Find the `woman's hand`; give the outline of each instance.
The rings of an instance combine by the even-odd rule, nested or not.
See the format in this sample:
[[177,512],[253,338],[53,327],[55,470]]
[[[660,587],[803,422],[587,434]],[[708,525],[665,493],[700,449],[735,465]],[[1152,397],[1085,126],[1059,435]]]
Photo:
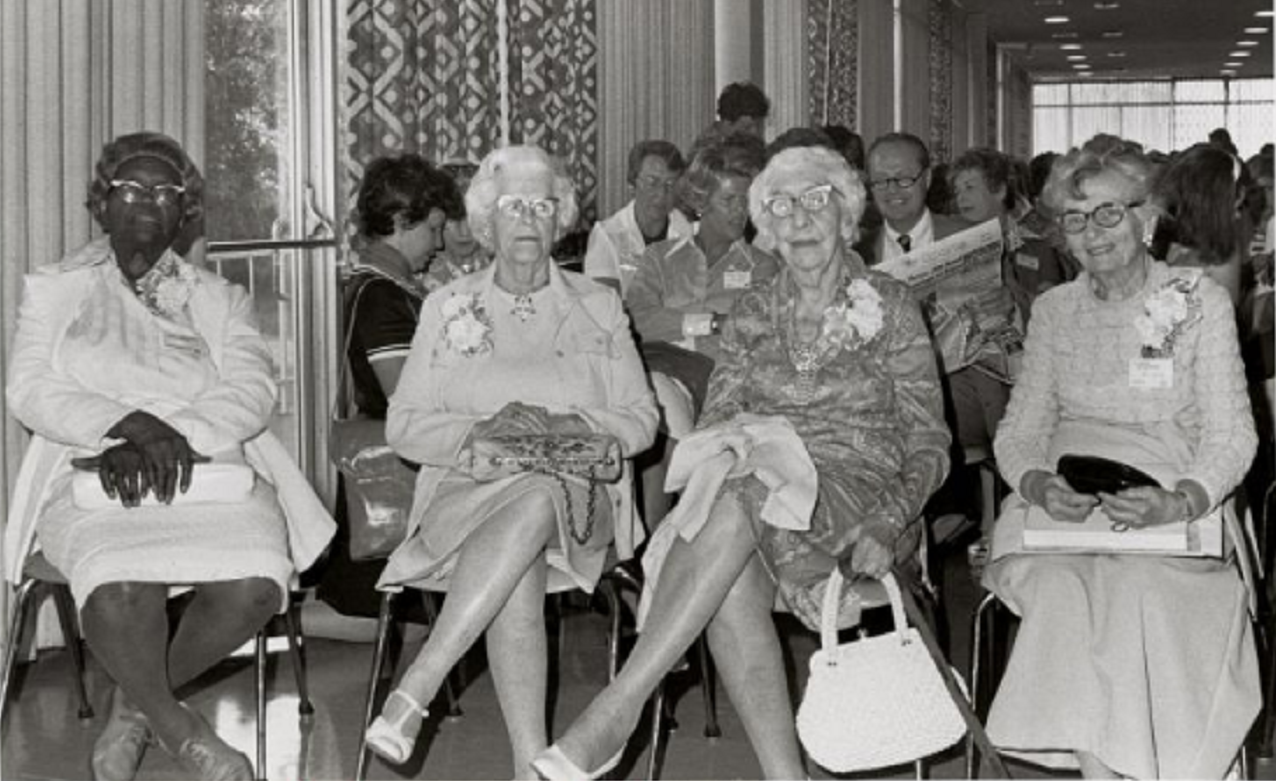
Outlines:
[[1043,507],[1053,519],[1064,522],[1082,523],[1100,501],[1096,496],[1075,492],[1062,476],[1042,471],[1033,471],[1024,476],[1021,486],[1021,495],[1031,503]]
[[551,431],[551,415],[545,408],[520,402],[510,402],[492,416],[475,424],[472,428],[470,438],[474,440],[497,436],[505,436],[527,434],[542,434]]
[[862,535],[853,545],[849,562],[849,568],[843,566],[843,574],[850,577],[861,576],[879,580],[892,570],[894,563],[894,559],[892,551],[889,547],[870,535]]
[[1132,528],[1162,525],[1188,519],[1193,516],[1188,501],[1182,494],[1157,487],[1142,486],[1127,489],[1116,494],[1102,493],[1098,495],[1105,513],[1113,522],[1125,524]]
[[185,436],[161,419],[149,413],[139,410],[131,413],[119,421],[107,433],[107,437],[122,438],[142,456],[146,484],[160,502],[170,503],[177,489],[184,493],[190,488],[194,463],[209,460],[192,449]]
[[150,487],[147,475],[145,458],[139,449],[128,442],[109,448],[98,456],[98,474],[103,489],[107,496],[113,499],[118,498],[122,505],[127,508],[138,506]]

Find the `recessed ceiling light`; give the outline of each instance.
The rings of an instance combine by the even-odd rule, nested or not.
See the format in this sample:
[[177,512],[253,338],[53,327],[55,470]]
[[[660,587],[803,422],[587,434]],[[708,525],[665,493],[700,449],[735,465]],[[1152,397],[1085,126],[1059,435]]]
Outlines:
[[1087,59],[1087,55],[1083,54],[1078,54],[1074,55],[1069,55],[1065,58],[1069,61],[1083,61]]
[[1227,56],[1236,58],[1237,57],[1243,58],[1251,56],[1252,52],[1243,50],[1239,50],[1230,52]]
[[1268,9],[1266,10],[1262,10],[1255,12],[1255,17],[1271,18],[1274,14],[1273,10]]
[[1242,67],[1244,63],[1239,61],[1231,61],[1224,63],[1224,68],[1238,68]]
[[1088,64],[1084,63],[1077,63],[1072,65],[1073,68],[1077,70],[1088,70],[1092,67]]
[[1244,29],[1244,33],[1251,34],[1265,34],[1269,32],[1268,28],[1264,27],[1248,27]]
[[1257,41],[1249,40],[1240,40],[1242,41],[1237,41],[1236,45],[1239,47],[1255,47],[1259,45]]
[[1061,40],[1078,39],[1078,33],[1074,31],[1062,31],[1051,34],[1051,39]]
[[1220,75],[1225,76],[1233,76],[1237,75],[1237,71],[1228,69],[1220,70]]
[[1120,7],[1120,2],[1105,2],[1101,0],[1093,3],[1096,10],[1113,10]]
[[1110,39],[1116,39],[1124,37],[1124,32],[1119,30],[1111,30],[1109,31],[1105,31],[1101,34],[1103,38]]
[[1063,44],[1059,46],[1060,50],[1067,51],[1075,51],[1080,50],[1083,48],[1081,44],[1075,43],[1068,44]]
[[1116,51],[1111,51],[1107,53],[1107,57],[1112,58],[1122,58],[1126,57],[1126,52],[1118,50]]
[[1063,5],[1063,0],[1033,0],[1033,5],[1036,7],[1058,7]]
[[1056,16],[1051,16],[1045,17],[1043,21],[1047,24],[1066,24],[1070,22],[1070,18],[1062,15],[1058,15]]

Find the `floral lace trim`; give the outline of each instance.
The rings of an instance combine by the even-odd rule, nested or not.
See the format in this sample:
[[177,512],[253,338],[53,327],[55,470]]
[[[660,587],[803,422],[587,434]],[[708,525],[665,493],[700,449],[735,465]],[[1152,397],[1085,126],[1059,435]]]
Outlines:
[[492,351],[492,322],[479,295],[454,293],[442,306],[441,311],[444,318],[443,330],[445,339],[450,349],[466,357],[472,357]]
[[1177,277],[1169,280],[1146,297],[1144,304],[1144,313],[1135,319],[1134,324],[1141,338],[1142,346],[1141,354],[1143,358],[1173,358],[1176,341],[1183,333],[1201,318],[1201,302],[1197,292],[1199,277],[1185,278]]
[[143,276],[128,284],[138,298],[152,313],[170,319],[176,319],[185,309],[200,279],[195,267],[179,259],[175,254],[166,253]]

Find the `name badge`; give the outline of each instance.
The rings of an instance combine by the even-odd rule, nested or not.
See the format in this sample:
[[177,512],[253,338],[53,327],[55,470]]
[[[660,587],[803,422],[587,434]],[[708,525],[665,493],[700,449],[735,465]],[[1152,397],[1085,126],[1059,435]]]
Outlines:
[[683,315],[682,332],[684,337],[693,338],[699,336],[709,336],[712,332],[712,321],[713,317],[712,313],[691,313]]
[[204,355],[205,347],[203,340],[197,336],[190,336],[173,333],[167,333],[163,335],[163,343],[166,348],[196,356]]
[[1039,260],[1036,256],[1020,253],[1016,253],[1015,258],[1016,264],[1034,271],[1039,270]]
[[751,271],[726,271],[724,274],[724,287],[729,290],[735,290],[748,288],[751,283]]
[[1174,367],[1173,358],[1134,358],[1129,361],[1129,387],[1135,389],[1168,389],[1173,387]]

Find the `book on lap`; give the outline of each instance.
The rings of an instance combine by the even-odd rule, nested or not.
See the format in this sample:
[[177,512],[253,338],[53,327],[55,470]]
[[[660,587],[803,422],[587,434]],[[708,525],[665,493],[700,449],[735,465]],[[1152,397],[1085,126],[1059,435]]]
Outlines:
[[1096,508],[1082,523],[1071,523],[1055,520],[1043,508],[1033,505],[1027,508],[1023,529],[1023,551],[1028,552],[1083,552],[1162,555],[1196,557],[1222,557],[1223,533],[1221,513],[1217,511],[1194,521],[1114,531],[1112,522],[1101,508]]

